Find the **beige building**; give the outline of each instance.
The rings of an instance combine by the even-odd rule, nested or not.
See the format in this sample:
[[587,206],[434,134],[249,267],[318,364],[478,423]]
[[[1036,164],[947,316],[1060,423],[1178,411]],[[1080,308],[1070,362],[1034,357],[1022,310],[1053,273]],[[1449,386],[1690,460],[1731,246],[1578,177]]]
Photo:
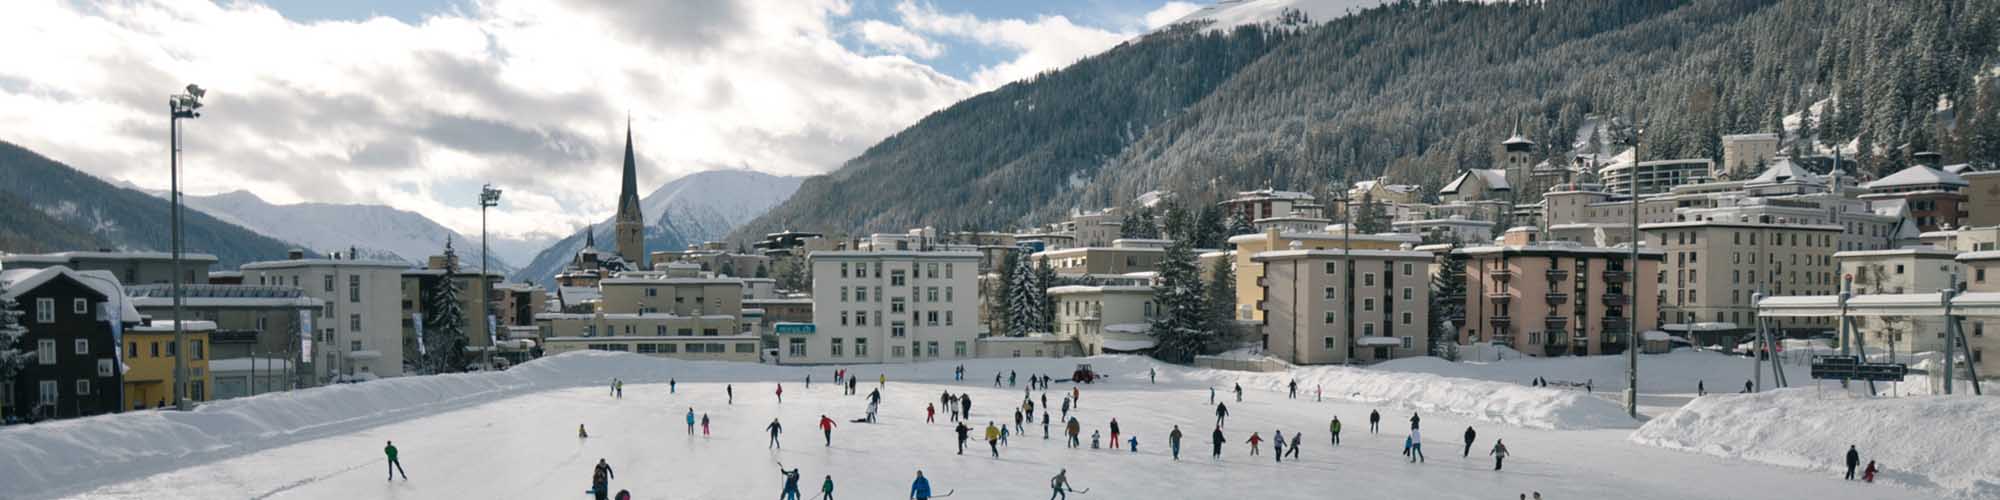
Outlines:
[[[1649,248],[1665,251],[1663,273],[1658,277],[1663,323],[1687,325],[1713,323],[1703,328],[1721,335],[1724,330],[1739,333],[1756,327],[1756,307],[1752,296],[1759,293],[1769,296],[1829,295],[1837,292],[1838,282],[1832,253],[1843,228],[1826,224],[1742,222],[1731,220],[1706,220],[1641,225]],[[1784,318],[1769,326],[1801,335],[1834,329],[1838,325],[1830,318]],[[1726,339],[1716,338],[1702,341],[1728,345]]]
[[1136,353],[1149,351],[1155,343],[1148,333],[1152,319],[1159,311],[1153,299],[1154,289],[1149,286],[1119,285],[1115,286],[1062,286],[1049,288],[1047,292],[1055,302],[1055,335],[1073,340],[1076,349],[1055,355],[1080,354],[1086,356],[1110,353]]
[[976,355],[974,341],[977,336],[979,295],[976,284],[980,254],[974,252],[826,251],[810,254],[813,282],[813,323],[792,329],[779,329],[779,362],[789,364],[901,363],[971,358]]
[[[1957,258],[1959,253],[1928,247],[1913,247],[1885,250],[1837,252],[1833,255],[1842,277],[1852,276],[1855,295],[1934,293],[1965,282],[1969,290],[1979,283],[1966,283],[1966,266],[1973,266],[1975,276],[1983,260],[1977,253],[1963,265]],[[1942,352],[1944,345],[1944,322],[1940,317],[1908,316],[1904,317],[1856,317],[1857,328],[1871,351],[1886,349],[1894,352],[1899,358],[1906,359],[1914,352]],[[1972,333],[1980,329],[1976,321],[1968,321],[1968,340],[1975,339]]]
[[[70,251],[45,254],[21,254],[0,256],[0,267],[11,269],[39,269],[54,266],[62,266],[79,271],[106,271],[116,275],[121,282],[127,285],[158,284],[169,284],[174,272],[171,252]],[[182,253],[182,274],[186,277],[181,283],[208,283],[209,268],[218,262],[217,256],[201,253]]]
[[1108,275],[1155,271],[1165,252],[1166,240],[1118,239],[1109,247],[1076,247],[1039,252],[1029,255],[1031,263],[1047,260],[1056,273],[1070,275]]
[[317,333],[311,353],[314,376],[310,385],[319,385],[335,379],[350,380],[400,376],[404,371],[402,312],[402,273],[410,266],[404,262],[339,259],[305,258],[302,252],[294,251],[288,260],[249,263],[241,267],[245,284],[277,285],[301,288],[307,297],[320,300],[323,305],[320,316],[311,320]]
[[2000,226],[2000,170],[1992,171],[1964,172],[1960,177],[1969,184],[1962,192],[1966,195],[1967,199],[1961,203],[1961,208],[1966,214],[1964,222],[1967,227],[1985,227]]
[[580,350],[626,352],[686,360],[759,361],[759,337],[740,331],[737,316],[725,314],[698,316],[682,316],[664,313],[600,313],[582,314],[544,313],[536,317],[541,329],[546,354],[551,355]]
[[1723,162],[1718,166],[1714,176],[1719,179],[1741,179],[1755,175],[1771,162],[1777,153],[1780,141],[1777,133],[1730,134],[1722,136]]
[[600,283],[602,311],[613,314],[632,313],[662,313],[683,316],[723,315],[739,316],[743,306],[743,280],[732,278],[668,277],[656,273],[622,273]]
[[[1234,248],[1233,255],[1237,297],[1236,320],[1262,321],[1264,312],[1256,306],[1266,298],[1260,280],[1264,275],[1263,264],[1252,258],[1259,252],[1299,249],[1306,250],[1395,250],[1421,243],[1421,237],[1413,234],[1345,234],[1344,228],[1334,227],[1341,232],[1282,232],[1271,228],[1260,233],[1232,236],[1228,241]],[[1211,270],[1204,266],[1202,273],[1206,277]]]
[[1261,267],[1264,276],[1258,282],[1265,298],[1259,303],[1265,352],[1294,364],[1322,364],[1377,361],[1428,354],[1429,266],[1435,256],[1429,252],[1390,250],[1281,250],[1255,253],[1250,259]]
[[[2000,353],[2000,317],[1976,317],[1968,317],[1962,327],[1967,340],[1967,353],[1981,376],[1988,379],[2000,377],[2000,357],[1989,358],[1985,356],[1986,352]],[[2000,292],[2000,251],[1983,251],[1958,254],[1956,259],[1963,267],[1967,290],[1971,292]]]
[[1628,321],[1636,315],[1640,332],[1659,328],[1660,324],[1657,278],[1664,254],[1658,249],[1642,248],[1637,269],[1632,268],[1628,248],[1587,247],[1572,242],[1538,241],[1538,231],[1520,226],[1503,235],[1501,245],[1466,248],[1454,251],[1454,257],[1465,259],[1465,317],[1452,319],[1457,326],[1460,343],[1490,342],[1510,346],[1527,355],[1540,356],[1616,354],[1631,346]]
[[[424,318],[427,323],[433,315],[426,298],[449,279],[458,291],[458,306],[464,317],[464,328],[468,349],[474,351],[468,358],[483,367],[488,359],[484,351],[493,347],[498,332],[491,330],[485,313],[494,316],[493,326],[505,325],[498,318],[505,313],[493,289],[505,278],[499,273],[482,274],[477,270],[460,266],[458,272],[447,277],[447,264],[445,256],[432,256],[425,268],[403,271],[401,280],[402,306],[401,316],[404,357],[413,361],[419,355],[417,319]],[[517,353],[512,356],[515,360],[524,359],[524,353]]]

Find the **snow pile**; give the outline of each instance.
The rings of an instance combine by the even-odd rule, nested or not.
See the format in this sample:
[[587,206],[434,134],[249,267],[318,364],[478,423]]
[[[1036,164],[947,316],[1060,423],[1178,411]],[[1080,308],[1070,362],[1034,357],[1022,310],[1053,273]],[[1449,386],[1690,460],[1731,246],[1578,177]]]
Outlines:
[[[1444,376],[1527,384],[1538,376],[1559,385],[1592,383],[1601,391],[1613,392],[1623,390],[1627,361],[1623,355],[1613,356],[1575,356],[1540,358],[1511,358],[1497,362],[1451,362],[1429,357],[1392,360],[1370,367],[1377,370],[1436,374]],[[1751,358],[1708,351],[1677,350],[1666,354],[1644,354],[1639,359],[1641,393],[1696,393],[1698,383],[1704,383],[1709,392],[1737,392],[1744,382],[1753,378]],[[1795,383],[1810,383],[1807,365],[1784,365],[1785,370]]]
[[1642,444],[1717,456],[1834,473],[1844,471],[1844,453],[1849,445],[1857,446],[1863,464],[1874,459],[1882,470],[1877,479],[1944,490],[1963,498],[2000,498],[2000,444],[2000,435],[1990,427],[2000,420],[2000,397],[1925,397],[1873,399],[1807,389],[1788,389],[1748,395],[1722,395],[1700,398],[1674,412],[1653,419],[1631,435],[1630,440]]
[[1533,387],[1512,383],[1481,381],[1419,373],[1400,373],[1349,367],[1315,367],[1295,369],[1289,372],[1246,374],[1235,372],[1213,371],[1207,375],[1217,379],[1219,388],[1240,382],[1246,390],[1287,391],[1292,380],[1298,380],[1301,398],[1309,398],[1318,387],[1326,397],[1367,403],[1392,404],[1425,413],[1443,413],[1529,428],[1566,430],[1572,429],[1629,428],[1639,425],[1616,403],[1577,391]]

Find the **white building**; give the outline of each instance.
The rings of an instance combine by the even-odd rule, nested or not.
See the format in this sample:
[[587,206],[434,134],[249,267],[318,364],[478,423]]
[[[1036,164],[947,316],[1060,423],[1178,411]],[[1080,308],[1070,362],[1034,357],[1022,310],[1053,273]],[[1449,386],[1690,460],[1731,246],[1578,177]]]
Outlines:
[[1072,286],[1050,287],[1047,292],[1054,300],[1056,309],[1055,334],[1062,337],[1074,339],[1082,355],[1143,352],[1153,347],[1154,341],[1147,332],[1151,322],[1158,312],[1152,286]]
[[974,341],[979,327],[977,282],[979,252],[823,251],[811,253],[814,305],[812,327],[779,329],[779,362],[789,364],[903,363],[939,359],[964,359],[976,356]]
[[311,346],[315,383],[325,383],[337,377],[343,379],[363,379],[403,375],[402,298],[402,272],[411,266],[401,262],[313,258],[294,252],[289,260],[248,263],[241,267],[245,284],[281,285],[301,288],[307,296],[323,301],[324,306],[312,325],[316,334]]

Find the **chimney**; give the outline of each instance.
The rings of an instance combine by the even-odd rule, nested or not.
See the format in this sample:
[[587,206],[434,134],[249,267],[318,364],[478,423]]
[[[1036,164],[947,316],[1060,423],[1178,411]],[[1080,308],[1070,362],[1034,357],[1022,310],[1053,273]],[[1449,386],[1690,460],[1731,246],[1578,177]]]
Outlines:
[[1928,151],[1922,151],[1920,152],[1912,153],[1912,159],[1915,163],[1933,168],[1941,168],[1941,154],[1936,152]]
[[304,259],[304,250],[299,248],[293,248],[288,250],[287,255],[287,260],[300,260]]

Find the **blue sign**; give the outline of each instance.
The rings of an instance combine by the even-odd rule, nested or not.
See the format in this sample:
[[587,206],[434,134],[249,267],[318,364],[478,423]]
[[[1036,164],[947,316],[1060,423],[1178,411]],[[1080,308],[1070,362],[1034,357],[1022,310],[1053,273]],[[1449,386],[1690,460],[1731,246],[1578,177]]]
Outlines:
[[816,325],[811,323],[776,323],[774,326],[774,332],[781,335],[788,334],[812,334],[816,333]]

